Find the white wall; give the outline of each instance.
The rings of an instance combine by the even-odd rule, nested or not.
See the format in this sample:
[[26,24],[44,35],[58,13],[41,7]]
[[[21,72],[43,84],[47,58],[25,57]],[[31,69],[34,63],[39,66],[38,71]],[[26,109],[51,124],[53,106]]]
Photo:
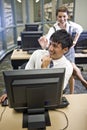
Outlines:
[[75,22],[80,24],[83,28],[85,30],[87,30],[87,0],[75,0]]

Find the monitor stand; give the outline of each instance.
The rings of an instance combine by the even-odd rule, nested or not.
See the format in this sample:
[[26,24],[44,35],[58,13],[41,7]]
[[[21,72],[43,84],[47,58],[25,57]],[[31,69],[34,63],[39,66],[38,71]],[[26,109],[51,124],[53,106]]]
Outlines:
[[41,130],[39,129],[43,130],[46,130],[46,126],[51,126],[51,124],[49,116],[48,110],[43,109],[45,108],[42,108],[38,109],[28,109],[28,111],[23,113],[23,128],[28,128],[28,130]]

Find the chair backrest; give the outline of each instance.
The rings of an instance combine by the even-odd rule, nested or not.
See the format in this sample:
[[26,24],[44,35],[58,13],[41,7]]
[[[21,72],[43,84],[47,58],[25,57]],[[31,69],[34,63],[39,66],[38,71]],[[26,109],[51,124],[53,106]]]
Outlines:
[[25,67],[27,63],[26,61],[25,63],[20,66],[19,69],[25,69]]

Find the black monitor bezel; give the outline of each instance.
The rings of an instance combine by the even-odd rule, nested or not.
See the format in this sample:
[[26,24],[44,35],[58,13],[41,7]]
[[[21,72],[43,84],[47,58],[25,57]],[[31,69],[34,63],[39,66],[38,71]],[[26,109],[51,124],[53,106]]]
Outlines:
[[9,105],[9,107],[16,109],[15,110],[19,109],[24,110],[29,109],[27,106],[23,107],[25,106],[21,107],[20,106],[18,107],[17,105],[17,108],[14,102],[13,93],[12,87],[14,86],[13,84],[13,80],[20,80],[28,78],[29,80],[29,78],[32,79],[32,77],[34,78],[38,77],[39,79],[41,75],[44,76],[45,74],[45,78],[48,78],[55,75],[55,78],[58,74],[59,82],[60,86],[58,86],[59,88],[58,87],[59,91],[58,89],[59,92],[57,96],[58,96],[57,104],[54,104],[54,106],[49,106],[45,107],[44,105],[45,109],[53,109],[57,108],[60,103],[62,97],[63,89],[64,78],[65,74],[65,69],[63,68],[59,68],[61,69],[45,69],[29,70],[20,70],[4,71],[3,73],[5,84],[6,89],[8,97]]
[[39,25],[40,24],[32,23],[31,24],[29,23],[27,24],[25,24],[25,31],[38,31]]
[[[25,32],[21,32],[21,46],[23,51],[28,51],[33,50],[42,49],[38,41],[38,40],[43,34],[43,32],[41,31],[28,31],[30,32],[23,31]],[[34,39],[35,37],[35,41]]]

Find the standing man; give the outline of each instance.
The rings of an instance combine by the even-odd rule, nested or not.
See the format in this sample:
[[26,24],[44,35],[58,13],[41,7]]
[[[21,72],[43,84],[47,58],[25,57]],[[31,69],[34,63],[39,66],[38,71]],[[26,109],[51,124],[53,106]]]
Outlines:
[[[57,20],[55,24],[54,23],[53,27],[51,27],[46,35],[41,37],[39,40],[39,42],[43,49],[44,49],[49,46],[49,42],[50,36],[57,30],[65,29],[63,30],[65,30],[72,35],[72,33],[76,33],[75,38],[74,36],[73,44],[69,51],[66,53],[65,54],[66,58],[71,62],[73,66],[74,74],[73,76],[75,76],[78,78],[85,87],[87,90],[87,82],[83,77],[79,68],[76,66],[75,61],[75,53],[74,46],[75,46],[80,35],[83,30],[83,28],[78,24],[74,22],[68,20],[69,18],[69,12],[67,8],[65,7],[61,7],[57,9],[56,12],[56,16]],[[71,81],[70,79],[70,84],[73,88],[74,86],[74,77],[73,77]]]

